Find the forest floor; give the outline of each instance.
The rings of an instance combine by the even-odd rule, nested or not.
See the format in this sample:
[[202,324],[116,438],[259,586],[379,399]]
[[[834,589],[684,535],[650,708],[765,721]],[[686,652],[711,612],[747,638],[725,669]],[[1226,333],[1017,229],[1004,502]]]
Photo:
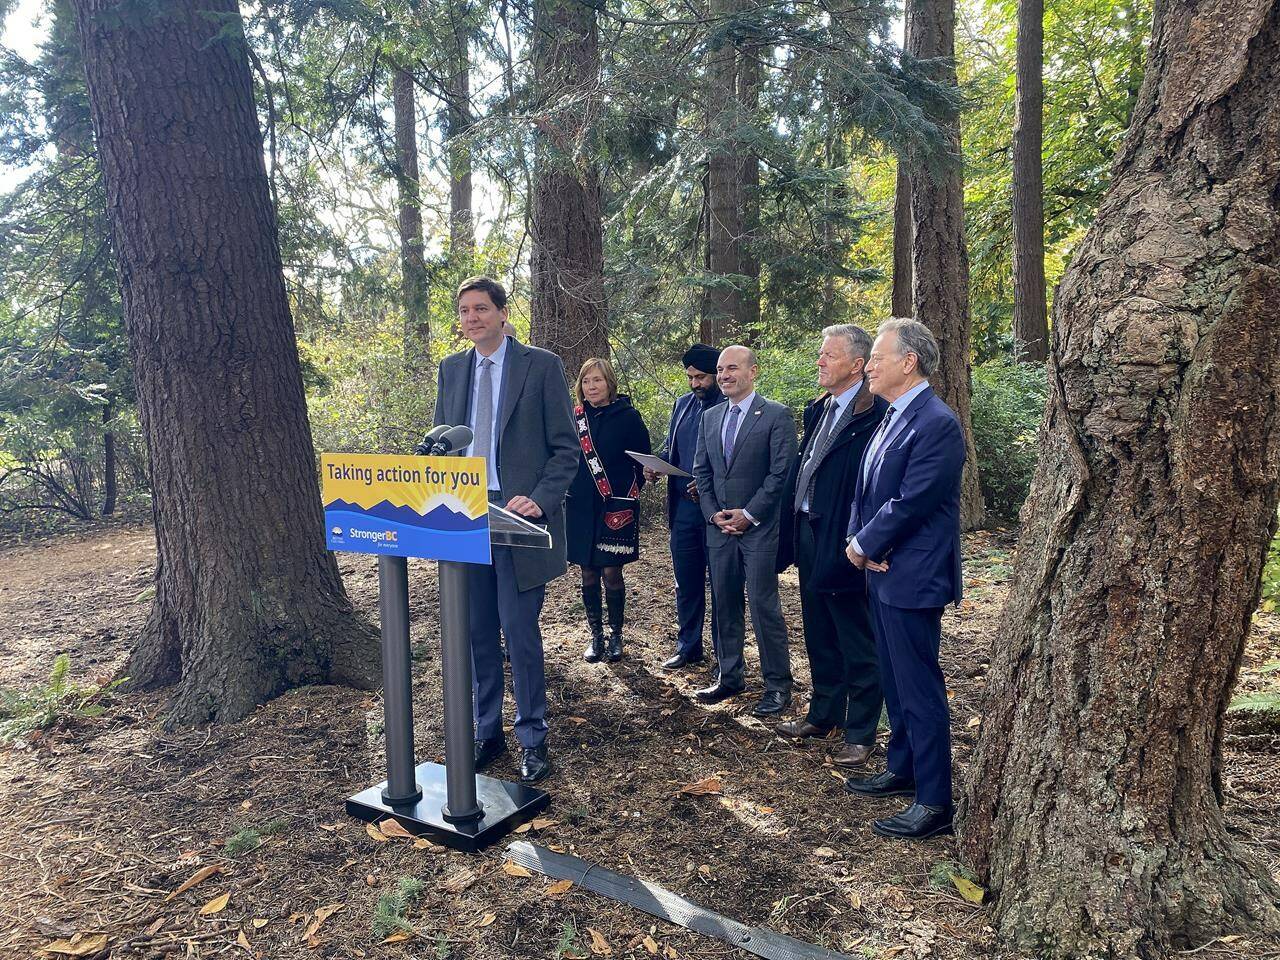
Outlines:
[[[171,732],[162,730],[163,698],[149,694],[114,697],[103,717],[70,720],[18,746],[0,748],[0,957],[27,957],[59,940],[81,937],[65,949],[98,956],[540,958],[730,958],[747,954],[583,890],[504,871],[501,844],[476,855],[373,834],[343,813],[344,798],[384,778],[379,695],[319,686],[284,695],[240,723]],[[586,634],[572,574],[552,585],[543,618],[552,727],[552,807],[526,838],[655,883],[746,924],[757,924],[861,958],[958,958],[988,955],[993,947],[984,909],[963,898],[948,875],[957,869],[952,838],[907,845],[873,836],[867,821],[896,809],[900,801],[856,802],[829,760],[836,743],[793,746],[749,714],[751,695],[708,709],[691,696],[708,678],[705,670],[668,675],[657,667],[674,646],[673,586],[663,534],[653,531],[641,562],[627,569],[630,597],[627,658],[615,666],[589,665],[579,659]],[[85,683],[118,670],[148,610],[155,552],[148,526],[105,526],[0,548],[0,687],[28,690],[46,681],[56,653],[69,653],[74,678]],[[994,530],[965,538],[967,600],[944,621],[943,667],[949,680],[959,778],[974,746],[988,648],[1007,589],[1014,532]],[[1233,835],[1280,877],[1280,735],[1233,718],[1226,741],[1226,816]],[[411,562],[418,759],[441,758],[441,699],[433,566]],[[1239,692],[1276,688],[1280,615],[1258,614]],[[412,937],[391,943],[373,929],[379,896],[396,890],[403,877],[422,881],[422,895],[405,914]],[[794,570],[782,588],[801,707],[809,686]],[[375,559],[342,555],[347,588],[362,611],[376,617]],[[1274,956],[1274,946],[1227,938],[1193,950],[1197,958]],[[682,793],[683,787],[713,778],[720,792]],[[492,772],[508,780],[518,775],[510,757]],[[194,876],[204,880],[175,895]]]

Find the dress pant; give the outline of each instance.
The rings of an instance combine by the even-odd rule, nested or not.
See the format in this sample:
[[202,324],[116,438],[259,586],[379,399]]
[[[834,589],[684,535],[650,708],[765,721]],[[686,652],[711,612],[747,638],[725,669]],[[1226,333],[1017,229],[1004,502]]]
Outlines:
[[[688,499],[680,499],[676,504],[670,532],[670,545],[676,588],[676,605],[679,631],[677,652],[692,659],[701,658],[704,653],[703,636],[708,578],[707,524],[698,505]],[[715,603],[712,599],[712,644],[716,647]]]
[[[743,649],[745,641],[745,605],[749,605],[759,653],[765,691],[790,692],[792,684],[786,626],[781,608],[776,567],[778,548],[778,523],[774,522],[769,528],[754,528],[739,536],[728,536],[708,525],[707,538],[715,616],[717,627],[716,641],[721,685],[739,690],[745,686]],[[744,588],[747,600],[744,605]]]
[[804,512],[796,514],[797,556],[805,644],[811,670],[813,692],[806,719],[814,725],[826,728],[843,727],[845,743],[869,746],[874,745],[883,702],[878,661],[867,596],[864,591],[824,592],[812,590],[808,585],[814,565],[816,547],[814,524]]
[[546,713],[547,708],[543,646],[539,619],[545,595],[545,585],[522,591],[518,591],[510,547],[495,545],[492,549],[492,565],[468,565],[470,634],[473,668],[474,707],[477,739],[490,739],[502,735],[502,711],[504,692],[504,662],[499,639],[499,630],[505,636],[510,660],[516,708],[515,735],[524,748],[538,747],[545,741],[547,732]]
[[950,721],[945,682],[938,662],[943,608],[905,609],[882,603],[872,591],[871,602],[881,669],[883,690],[891,727],[887,750],[887,770],[897,775],[916,781],[916,801],[927,806],[952,807]]

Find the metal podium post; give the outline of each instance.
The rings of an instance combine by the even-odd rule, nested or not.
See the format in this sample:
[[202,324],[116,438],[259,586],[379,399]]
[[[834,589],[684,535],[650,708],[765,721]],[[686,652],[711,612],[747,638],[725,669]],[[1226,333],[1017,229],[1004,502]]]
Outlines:
[[[546,808],[551,799],[545,791],[475,773],[468,566],[489,563],[492,546],[549,549],[552,541],[547,530],[492,503],[477,532],[488,539],[488,549],[464,551],[459,546],[456,509],[441,527],[427,521],[424,510],[402,505],[408,497],[422,497],[416,489],[406,493],[395,478],[431,466],[435,456],[397,458],[327,453],[327,475],[339,492],[326,493],[326,517],[330,549],[378,554],[383,668],[387,780],[347,798],[346,812],[365,821],[379,821],[390,816],[412,833],[424,833],[455,849],[478,851]],[[414,765],[413,721],[407,567],[407,555],[439,560],[441,663],[443,679],[445,765],[430,762]],[[449,453],[470,443],[470,429],[456,427],[433,431]],[[396,499],[367,506],[387,489]],[[483,479],[484,460],[467,467]],[[384,487],[367,491],[371,479]],[[362,483],[358,493],[350,493],[352,483]],[[467,483],[454,496],[469,493]],[[463,477],[463,469],[446,475]],[[467,513],[465,523],[478,522]]]
[[379,556],[378,560],[380,617],[384,686],[384,719],[388,780],[381,793],[384,803],[393,806],[412,804],[422,798],[423,793],[415,778],[408,592],[407,561],[404,557]]
[[469,632],[469,601],[466,566],[457,562],[439,561],[438,568],[442,646],[441,667],[443,678],[446,802],[440,813],[450,823],[462,823],[483,817],[484,809],[477,799],[474,753],[472,665]]

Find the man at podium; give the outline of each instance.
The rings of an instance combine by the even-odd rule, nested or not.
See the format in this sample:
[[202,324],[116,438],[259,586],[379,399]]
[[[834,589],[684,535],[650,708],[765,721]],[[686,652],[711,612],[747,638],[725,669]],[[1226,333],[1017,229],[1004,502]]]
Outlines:
[[543,646],[539,622],[547,583],[566,572],[564,499],[578,466],[579,448],[562,362],[553,353],[521,343],[503,331],[508,315],[506,290],[498,281],[480,275],[463,281],[456,298],[460,330],[474,348],[445,357],[438,371],[434,424],[468,424],[475,438],[466,455],[487,457],[489,501],[547,527],[553,541],[550,550],[492,546],[492,566],[473,565],[468,568],[470,635],[475,681],[475,764],[478,772],[499,758],[507,749],[502,724],[504,672],[499,632],[506,636],[516,705],[515,733],[522,749],[521,780],[535,784],[549,774]]

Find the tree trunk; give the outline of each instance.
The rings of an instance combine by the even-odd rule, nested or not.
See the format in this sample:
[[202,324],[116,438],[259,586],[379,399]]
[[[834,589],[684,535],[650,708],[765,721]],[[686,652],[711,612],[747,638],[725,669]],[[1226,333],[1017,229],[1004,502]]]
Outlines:
[[103,435],[103,460],[104,496],[101,512],[103,516],[111,516],[115,511],[117,501],[118,479],[114,431],[109,428],[114,415],[114,402],[108,402],[102,409],[102,423],[106,428]]
[[[752,144],[742,144],[740,152],[740,169],[738,174],[742,215],[742,236],[739,248],[739,270],[746,280],[742,294],[737,324],[745,341],[752,343],[759,337],[761,313],[760,265],[756,249],[759,227],[760,160]],[[761,58],[764,51],[760,45],[750,44],[742,50],[738,58],[737,83],[737,96],[742,125],[753,122],[758,110],[762,77]]]
[[429,313],[430,283],[424,255],[424,240],[421,208],[414,78],[408,68],[395,66],[392,75],[394,125],[398,198],[398,226],[402,275],[402,301],[404,313],[404,358],[407,365],[415,369],[428,369],[430,353],[430,324]]
[[906,168],[905,158],[900,158],[897,171],[893,220],[893,265],[891,314],[896,317],[909,317],[913,316],[912,291],[912,237],[911,180]]
[[1016,54],[1016,90],[1012,150],[1013,334],[1022,360],[1042,364],[1048,356],[1048,338],[1044,259],[1043,169],[1042,163],[1043,95],[1043,0],[1018,0]]
[[471,125],[469,40],[464,26],[455,27],[453,70],[448,82],[447,97],[447,155],[450,179],[450,264],[468,274],[474,255],[475,236],[474,231],[472,187],[472,162],[471,149],[465,138]]
[[1148,71],[1114,180],[1058,291],[1040,464],[1025,508],[1012,590],[994,652],[982,727],[963,807],[962,851],[998,896],[992,920],[1006,940],[1055,957],[1158,958],[1227,934],[1280,929],[1276,885],[1235,843],[1224,824],[1220,772],[1224,715],[1241,662],[1280,496],[1280,105],[1275,86],[1280,62],[1280,4],[1273,0],[1177,0],[1157,7]]
[[[963,213],[963,171],[961,161],[959,116],[954,110],[936,110],[932,118],[947,139],[949,159],[935,165],[911,164],[913,316],[930,327],[940,345],[940,367],[929,379],[934,390],[958,415],[966,437],[967,456],[962,484],[961,519],[964,530],[978,528],[985,517],[971,424],[969,273]],[[933,61],[932,80],[956,87],[954,56],[955,0],[907,0],[906,51],[919,61]]]
[[[737,50],[726,36],[708,54],[706,74],[706,141],[708,145],[708,259],[711,284],[704,299],[705,325],[712,336],[708,343],[719,344],[739,336],[742,299],[739,283],[742,270],[740,243],[742,231],[742,167],[737,146],[738,107],[737,92]],[[737,12],[737,0],[709,0],[710,30],[721,29],[724,20]]]
[[124,17],[116,0],[74,0],[91,104],[105,180],[142,426],[149,449],[158,555],[155,603],[124,671],[136,689],[176,683],[170,721],[182,723],[235,719],[294,685],[349,681],[371,686],[379,660],[372,632],[355,619],[332,555],[324,550],[322,510],[294,334],[288,307],[247,58],[235,0],[174,0],[160,8],[138,8]]
[[537,0],[534,9],[534,70],[539,109],[536,167],[532,206],[531,305],[531,342],[561,356],[568,377],[575,378],[582,363],[590,357],[608,357],[607,316],[603,279],[603,246],[600,177],[594,158],[595,127],[599,111],[598,91],[599,57],[595,8],[579,0]]

